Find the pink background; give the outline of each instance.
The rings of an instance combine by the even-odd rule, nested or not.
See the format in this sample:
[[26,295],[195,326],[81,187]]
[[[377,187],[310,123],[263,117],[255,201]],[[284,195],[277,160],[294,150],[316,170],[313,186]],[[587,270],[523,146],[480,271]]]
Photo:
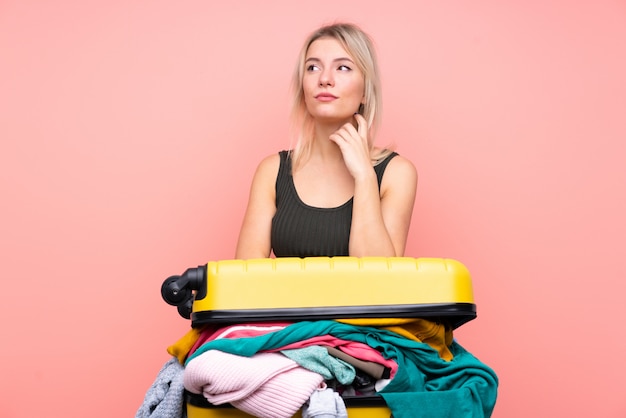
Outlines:
[[461,344],[497,371],[501,381],[495,417],[585,416],[626,417],[624,304],[626,213],[626,3],[622,1],[354,1],[293,2],[154,1],[5,0],[0,3],[0,154],[2,321],[0,412],[1,417],[132,417],[167,356],[165,349],[187,331],[189,324],[161,299],[160,286],[165,277],[209,261],[232,258],[253,170],[261,157],[287,147],[288,82],[300,44],[310,29],[342,18],[359,24],[373,35],[379,48],[386,107],[380,143],[395,141],[399,152],[414,161],[421,175],[407,255],[457,258],[473,275],[479,317],[455,333]]

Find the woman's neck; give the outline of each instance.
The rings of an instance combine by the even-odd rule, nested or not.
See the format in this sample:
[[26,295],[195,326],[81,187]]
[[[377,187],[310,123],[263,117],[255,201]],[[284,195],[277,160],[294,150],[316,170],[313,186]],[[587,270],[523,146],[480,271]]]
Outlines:
[[311,145],[311,158],[325,163],[336,162],[343,160],[343,157],[340,148],[334,142],[329,139],[329,135],[320,135],[316,134]]
[[316,124],[314,134],[313,142],[311,152],[324,160],[337,161],[338,159],[342,159],[342,154],[338,146],[332,141],[329,138],[332,134],[342,127],[344,123],[338,124]]

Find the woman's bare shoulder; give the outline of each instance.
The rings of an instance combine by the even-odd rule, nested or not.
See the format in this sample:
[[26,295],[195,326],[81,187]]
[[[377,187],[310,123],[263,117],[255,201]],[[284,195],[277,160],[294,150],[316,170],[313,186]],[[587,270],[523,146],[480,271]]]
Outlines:
[[398,174],[417,176],[417,171],[415,166],[412,161],[398,154],[393,158],[391,160],[388,165],[387,170],[391,170],[391,172],[400,173]]
[[256,182],[260,181],[264,183],[267,182],[274,182],[278,174],[280,163],[280,156],[278,153],[274,153],[263,158],[259,163],[256,170],[254,177]]
[[403,187],[415,188],[417,184],[417,178],[418,176],[416,167],[410,160],[400,155],[396,155],[387,165],[381,186],[383,190],[387,190],[389,186],[394,187],[399,185]]

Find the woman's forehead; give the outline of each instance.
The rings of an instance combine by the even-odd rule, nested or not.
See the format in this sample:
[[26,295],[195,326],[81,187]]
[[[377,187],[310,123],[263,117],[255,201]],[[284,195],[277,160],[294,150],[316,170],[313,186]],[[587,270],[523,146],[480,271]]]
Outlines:
[[330,56],[335,59],[343,57],[352,59],[352,57],[339,41],[330,37],[321,37],[312,42],[309,46],[307,50],[306,58],[320,58]]

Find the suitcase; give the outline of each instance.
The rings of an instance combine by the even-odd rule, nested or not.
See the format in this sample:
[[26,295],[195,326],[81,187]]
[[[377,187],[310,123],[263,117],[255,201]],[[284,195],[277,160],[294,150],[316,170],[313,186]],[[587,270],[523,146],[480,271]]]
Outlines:
[[[229,324],[270,321],[305,321],[329,319],[374,318],[425,318],[441,322],[454,329],[475,318],[476,312],[470,274],[463,264],[452,259],[397,257],[310,257],[306,258],[292,258],[212,261],[200,266],[188,269],[181,275],[171,276],[164,281],[161,288],[162,297],[168,303],[177,307],[180,315],[191,320],[192,327],[197,328],[209,324]],[[222,417],[243,418],[249,415],[229,405],[212,405],[201,395],[185,393],[188,418],[203,418]],[[390,412],[380,396],[359,396],[344,399],[350,418],[389,418]]]
[[[244,412],[227,405],[223,406],[215,406],[206,401],[202,395],[186,393],[186,405],[188,418],[252,418],[252,416]],[[345,399],[345,402],[349,418],[390,418],[390,412],[380,397],[369,397],[363,399],[359,398]],[[302,414],[299,412],[292,418],[301,418]]]

